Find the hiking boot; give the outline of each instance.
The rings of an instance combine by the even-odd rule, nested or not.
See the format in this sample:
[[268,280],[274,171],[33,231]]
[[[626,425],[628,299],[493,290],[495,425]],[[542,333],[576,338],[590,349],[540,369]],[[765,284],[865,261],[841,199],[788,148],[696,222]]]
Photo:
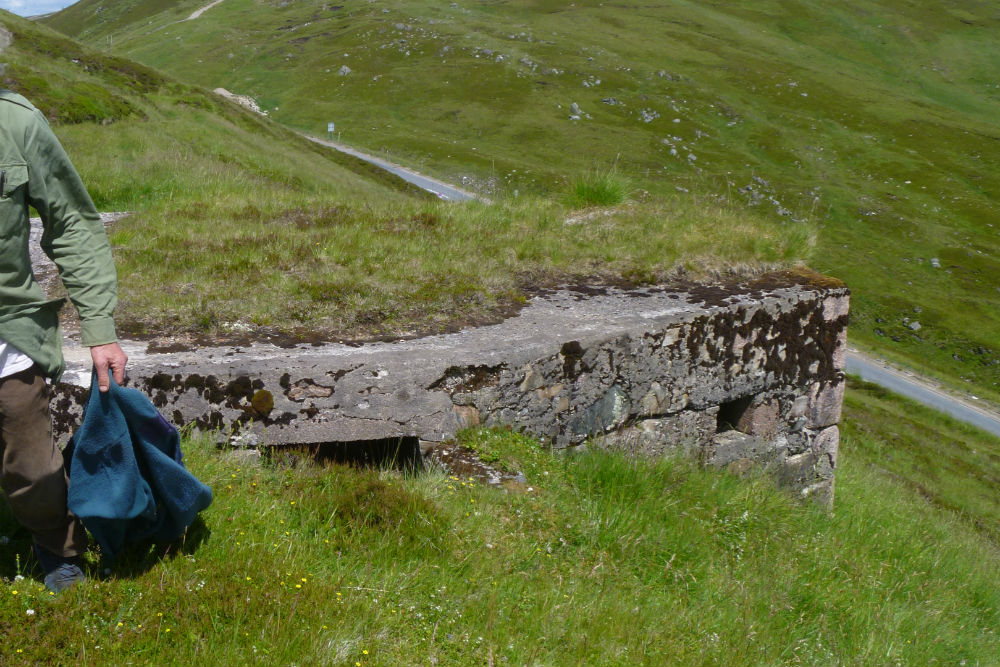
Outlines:
[[59,593],[85,580],[86,576],[81,567],[81,559],[77,556],[68,557],[58,556],[35,544],[34,548],[35,554],[45,574],[43,581],[47,589],[55,593]]
[[86,576],[82,570],[78,565],[72,563],[66,562],[57,567],[56,569],[46,574],[43,581],[47,589],[55,593],[59,593],[81,582],[86,580]]

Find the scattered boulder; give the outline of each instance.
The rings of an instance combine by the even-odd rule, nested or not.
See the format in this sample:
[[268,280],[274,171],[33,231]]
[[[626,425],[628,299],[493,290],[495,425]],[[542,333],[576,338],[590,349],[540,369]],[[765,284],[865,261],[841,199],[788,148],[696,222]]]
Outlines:
[[591,118],[590,114],[582,111],[577,102],[573,102],[570,107],[570,113],[571,111],[570,120],[578,120],[582,118]]
[[650,123],[660,117],[659,111],[654,110],[649,108],[640,110],[639,114],[642,121],[646,123]]

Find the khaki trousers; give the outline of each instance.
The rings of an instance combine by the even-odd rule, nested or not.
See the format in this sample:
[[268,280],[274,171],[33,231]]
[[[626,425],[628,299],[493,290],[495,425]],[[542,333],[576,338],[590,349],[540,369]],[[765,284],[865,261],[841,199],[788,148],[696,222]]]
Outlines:
[[2,464],[0,483],[13,513],[19,522],[30,531],[36,543],[56,555],[73,556],[82,554],[87,545],[87,537],[82,525],[67,509],[68,480],[63,465],[63,457],[53,440],[49,407],[49,390],[42,375],[33,367],[19,373],[0,379],[0,460]]

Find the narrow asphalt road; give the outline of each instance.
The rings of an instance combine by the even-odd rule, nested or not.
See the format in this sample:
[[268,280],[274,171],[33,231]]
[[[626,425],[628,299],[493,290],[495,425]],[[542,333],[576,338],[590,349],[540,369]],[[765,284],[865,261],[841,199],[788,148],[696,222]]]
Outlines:
[[475,194],[460,189],[436,179],[426,176],[379,158],[372,156],[339,143],[322,139],[303,133],[304,137],[314,142],[353,156],[375,165],[431,193],[444,200],[453,201],[465,201],[478,198]]
[[947,414],[1000,437],[1000,417],[981,406],[945,393],[917,375],[891,367],[884,361],[864,355],[856,350],[849,350],[846,364],[848,373],[858,375],[864,380],[878,385]]

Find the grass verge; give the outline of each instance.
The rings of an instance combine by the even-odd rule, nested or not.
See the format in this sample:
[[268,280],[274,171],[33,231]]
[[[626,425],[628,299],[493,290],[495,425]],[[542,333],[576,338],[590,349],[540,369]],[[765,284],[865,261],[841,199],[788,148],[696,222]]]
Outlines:
[[[534,441],[503,430],[464,433],[465,440],[525,473],[528,485],[507,492],[438,473],[413,475],[335,467],[272,467],[221,455],[204,440],[187,441],[188,465],[217,492],[200,533],[162,561],[136,553],[127,572],[51,598],[30,578],[15,581],[17,557],[27,558],[28,541],[3,514],[0,526],[14,538],[0,549],[0,623],[11,639],[0,646],[3,664],[73,663],[78,664],[443,664],[991,664],[1000,650],[1000,595],[994,583],[999,557],[996,541],[974,521],[988,516],[974,502],[945,507],[914,487],[905,471],[888,473],[866,429],[877,423],[889,430],[900,420],[890,412],[867,411],[852,388],[838,472],[836,511],[831,515],[795,502],[764,478],[745,479],[697,468],[681,460],[648,461],[601,453],[567,457],[543,451]],[[925,415],[926,437],[908,445],[932,451],[955,434],[953,425]],[[970,431],[963,438],[995,456],[1000,442]],[[944,467],[941,479],[959,476]]]
[[178,333],[215,334],[236,331],[308,332],[309,336],[345,338],[430,331],[487,320],[521,302],[535,289],[565,281],[620,282],[623,277],[634,282],[663,281],[675,276],[750,275],[766,267],[788,266],[808,252],[813,230],[806,224],[777,227],[757,224],[722,207],[693,207],[681,201],[664,201],[576,215],[551,200],[524,197],[495,203],[377,202],[362,204],[354,196],[320,201],[242,193],[203,205],[184,204],[159,207],[116,223],[111,235],[120,272],[124,305],[118,318],[129,332],[146,335]]

